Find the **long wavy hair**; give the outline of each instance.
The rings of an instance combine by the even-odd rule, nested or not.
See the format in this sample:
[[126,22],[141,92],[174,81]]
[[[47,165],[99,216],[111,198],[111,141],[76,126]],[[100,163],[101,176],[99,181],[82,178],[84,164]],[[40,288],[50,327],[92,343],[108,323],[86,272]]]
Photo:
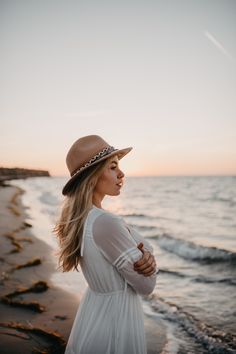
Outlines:
[[83,172],[80,175],[66,196],[63,203],[60,216],[53,230],[59,241],[59,250],[57,254],[59,257],[59,268],[63,270],[63,272],[67,272],[71,270],[78,270],[78,266],[81,258],[80,253],[84,223],[89,211],[92,207],[93,203],[93,193],[99,178],[108,164],[110,159],[108,158],[95,165],[90,167]]

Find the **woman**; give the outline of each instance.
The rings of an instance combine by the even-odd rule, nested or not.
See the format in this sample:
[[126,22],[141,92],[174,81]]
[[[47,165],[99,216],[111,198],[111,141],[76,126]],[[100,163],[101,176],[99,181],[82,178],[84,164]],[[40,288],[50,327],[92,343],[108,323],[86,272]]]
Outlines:
[[151,245],[134,230],[127,225],[123,219],[103,209],[102,202],[106,195],[113,196],[119,195],[124,181],[124,174],[119,167],[119,160],[125,156],[132,148],[116,149],[108,144],[100,137],[95,134],[77,139],[68,152],[66,161],[71,177],[64,187],[62,193],[66,196],[60,219],[55,228],[60,244],[59,263],[64,271],[81,268],[88,285],[86,292],[81,301],[71,332],[66,349],[66,354],[146,354],[146,342],[144,328],[143,310],[140,295],[150,294],[154,289],[156,282],[156,265]]

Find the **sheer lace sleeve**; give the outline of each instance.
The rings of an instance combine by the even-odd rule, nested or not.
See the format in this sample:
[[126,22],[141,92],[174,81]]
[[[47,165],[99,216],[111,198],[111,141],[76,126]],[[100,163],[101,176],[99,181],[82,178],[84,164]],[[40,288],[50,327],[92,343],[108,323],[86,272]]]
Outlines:
[[93,237],[95,243],[103,255],[118,271],[139,294],[146,295],[152,292],[156,283],[156,274],[146,277],[143,275],[136,272],[133,268],[133,264],[137,261],[142,258],[142,252],[137,247],[139,242],[144,242],[143,238],[137,243],[135,239],[131,235],[124,221],[119,217],[110,213],[105,213],[99,216],[98,216],[93,225]]
[[126,224],[126,226],[128,229],[132,237],[136,240],[136,241],[138,245],[141,241],[144,245],[144,249],[145,249],[151,253],[153,253],[153,251],[154,251],[152,246],[146,239],[141,236],[135,228],[130,226],[131,225]]

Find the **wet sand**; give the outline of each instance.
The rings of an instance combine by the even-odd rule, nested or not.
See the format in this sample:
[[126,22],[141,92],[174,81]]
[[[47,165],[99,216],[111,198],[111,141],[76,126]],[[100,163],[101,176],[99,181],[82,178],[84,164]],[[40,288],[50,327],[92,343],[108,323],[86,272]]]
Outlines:
[[[79,303],[79,298],[67,292],[51,283],[50,278],[51,274],[55,272],[55,264],[52,260],[52,249],[46,244],[34,236],[31,231],[31,225],[25,222],[27,210],[21,203],[21,196],[23,192],[19,187],[7,186],[0,186],[0,261],[1,269],[0,292],[0,311],[1,315],[0,324],[0,336],[1,354],[27,353],[64,353],[65,347]],[[162,324],[158,325],[152,319],[145,316],[145,326],[147,337],[148,354],[165,353],[166,337],[165,329]]]
[[59,288],[56,288],[50,281],[50,276],[55,270],[55,265],[52,261],[52,250],[44,243],[35,237],[30,231],[31,225],[25,222],[26,212],[20,201],[20,196],[24,192],[15,186],[0,187],[0,261],[1,269],[0,292],[1,299],[0,306],[1,319],[0,322],[0,334],[1,354],[16,353],[64,353],[65,345],[79,304],[77,298]]

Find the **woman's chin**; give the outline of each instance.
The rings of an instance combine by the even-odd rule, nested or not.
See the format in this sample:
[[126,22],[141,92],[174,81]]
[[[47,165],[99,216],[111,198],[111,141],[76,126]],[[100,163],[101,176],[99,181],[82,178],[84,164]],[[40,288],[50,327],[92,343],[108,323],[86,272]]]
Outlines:
[[120,195],[121,191],[121,186],[115,185],[117,186],[113,186],[113,188],[110,188],[110,190],[106,189],[108,190],[104,190],[105,195],[112,196],[116,196]]
[[107,195],[111,196],[116,196],[120,195],[120,190],[116,190],[118,191],[114,191],[114,192]]

